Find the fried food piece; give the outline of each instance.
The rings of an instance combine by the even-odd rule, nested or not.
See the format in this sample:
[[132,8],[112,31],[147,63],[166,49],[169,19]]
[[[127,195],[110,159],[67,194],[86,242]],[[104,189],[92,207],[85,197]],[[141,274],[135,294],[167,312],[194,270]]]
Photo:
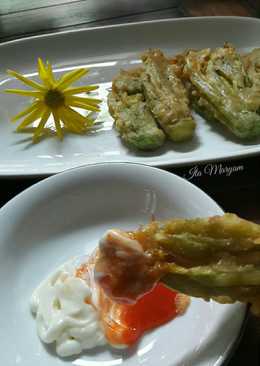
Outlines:
[[127,233],[116,231],[108,233],[100,246],[100,255],[97,270],[103,288],[118,300],[126,298],[132,301],[151,289],[158,280],[162,281],[172,288],[182,293],[207,300],[212,299],[222,303],[231,303],[238,301],[252,304],[252,309],[255,313],[260,315],[260,225],[244,220],[233,214],[224,214],[226,215],[207,218],[189,219],[174,219],[163,222],[153,222],[137,231]]
[[201,297],[207,300],[211,298],[222,303],[231,303],[238,301],[252,303],[254,311],[260,314],[260,226],[242,219],[231,213],[206,219],[184,220],[170,221],[157,228],[152,235],[158,248],[163,251],[163,258],[167,258],[168,264],[164,270],[170,272],[162,277],[162,281],[181,292],[197,297]]
[[142,93],[143,89],[142,88],[141,74],[143,71],[142,67],[126,71],[125,70],[121,70],[119,74],[113,79],[112,88],[113,91],[119,94],[125,92],[129,95],[137,94],[138,93]]
[[142,74],[142,79],[146,101],[153,114],[161,127],[169,138],[175,142],[181,142],[191,139],[194,133],[195,126],[196,126],[189,107],[189,101],[187,92],[182,82],[175,72],[172,66],[160,50],[156,49],[154,50],[150,50],[142,55],[142,59],[144,66],[144,71]]
[[250,52],[242,56],[242,60],[246,71],[250,80],[251,84],[259,85],[260,81],[260,48],[255,48]]
[[242,139],[248,139],[260,136],[260,116],[252,106],[247,97],[251,84],[240,56],[232,46],[226,44],[223,48],[207,49],[196,51],[188,51],[185,56],[185,63],[183,76],[188,82],[188,86],[193,104],[196,110],[209,120],[217,120],[223,124],[236,136]]
[[109,111],[115,120],[115,126],[123,141],[128,145],[137,149],[144,150],[153,150],[162,146],[165,140],[165,135],[162,130],[158,128],[156,121],[146,105],[142,91],[142,87],[139,70],[135,70],[130,72],[125,71],[121,71],[119,75],[114,79],[112,89],[108,96],[108,101]]
[[247,54],[243,55],[242,58],[247,75],[249,80],[250,86],[250,87],[246,89],[245,94],[246,101],[252,110],[259,112],[260,106],[260,48],[256,48]]

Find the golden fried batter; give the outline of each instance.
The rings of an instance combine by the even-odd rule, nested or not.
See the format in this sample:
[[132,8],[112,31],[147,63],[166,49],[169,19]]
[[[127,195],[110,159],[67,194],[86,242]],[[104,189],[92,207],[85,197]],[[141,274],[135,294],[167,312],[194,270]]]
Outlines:
[[153,114],[166,134],[172,141],[181,142],[189,139],[193,136],[196,125],[191,113],[189,106],[189,101],[187,92],[181,80],[177,75],[174,68],[169,62],[160,49],[154,49],[143,53],[142,58],[144,68],[144,72],[141,74],[146,101]]
[[151,112],[147,106],[142,91],[142,85],[140,76],[141,70],[137,69],[138,70],[126,71],[121,71],[113,81],[112,90],[108,96],[108,102],[109,110],[115,121],[115,126],[123,141],[128,145],[136,149],[145,150],[153,150],[162,146],[165,140],[165,135],[162,130],[158,127],[156,122]]
[[[260,314],[260,225],[244,220],[233,214],[224,214],[226,215],[207,218],[189,219],[173,219],[163,222],[156,221],[143,227],[135,232],[126,233],[120,232],[121,239],[114,240],[113,235],[100,246],[100,261],[96,271],[102,273],[106,280],[103,284],[113,297],[120,299],[126,297],[135,299],[153,287],[156,281],[161,280],[173,289],[185,294],[206,299],[213,299],[222,303],[231,303],[237,301],[252,303],[252,309],[255,313]],[[124,238],[128,238],[127,242]]]

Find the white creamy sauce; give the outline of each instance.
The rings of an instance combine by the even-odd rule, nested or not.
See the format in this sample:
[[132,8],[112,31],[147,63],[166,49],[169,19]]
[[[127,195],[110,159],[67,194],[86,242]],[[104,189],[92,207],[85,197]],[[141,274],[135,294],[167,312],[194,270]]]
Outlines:
[[85,349],[93,348],[107,343],[106,339],[98,319],[98,314],[95,310],[92,305],[85,303],[86,298],[91,299],[91,290],[87,283],[83,280],[74,276],[75,268],[71,261],[61,267],[40,284],[33,294],[31,300],[31,312],[35,314],[38,334],[41,340],[46,343],[56,342],[56,351],[59,356],[64,357],[80,353]]
[[[80,353],[85,349],[90,349],[107,343],[99,318],[100,305],[99,300],[100,290],[94,278],[94,263],[87,264],[89,269],[86,280],[76,277],[75,272],[76,267],[75,260],[71,260],[59,268],[40,284],[33,293],[31,299],[31,311],[35,316],[37,327],[37,331],[40,338],[44,343],[51,343],[56,342],[56,351],[59,356],[65,357]],[[113,245],[116,249],[116,255],[124,257],[130,254],[125,249],[131,250],[142,255],[142,246],[135,240],[128,238],[118,230],[108,230],[100,241],[99,245]],[[118,348],[126,347],[123,345],[117,345],[113,344],[112,346]],[[88,298],[91,304],[84,302]],[[110,310],[113,312],[113,306]],[[111,314],[112,317],[116,314]]]

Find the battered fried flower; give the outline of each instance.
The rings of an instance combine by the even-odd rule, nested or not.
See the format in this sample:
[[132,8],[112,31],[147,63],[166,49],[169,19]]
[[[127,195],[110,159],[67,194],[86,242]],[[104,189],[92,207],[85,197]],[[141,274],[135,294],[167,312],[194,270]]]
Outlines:
[[189,107],[189,101],[187,92],[182,82],[176,73],[174,68],[165,57],[163,53],[160,50],[157,49],[153,50],[149,50],[142,55],[142,59],[144,66],[144,71],[142,74],[142,79],[144,91],[147,103],[152,112],[159,124],[166,134],[172,141],[181,142],[190,139],[193,135],[195,127],[196,126]]
[[193,105],[206,119],[213,119],[219,121],[238,137],[242,139],[254,138],[260,135],[260,115],[246,96],[251,88],[251,83],[243,64],[241,57],[231,45],[226,45],[222,48],[218,48],[213,50],[207,49],[196,51],[191,50],[186,54],[185,59],[184,72],[183,76],[188,80],[188,84]]
[[260,104],[260,48],[256,48],[247,54],[243,55],[242,59],[244,64],[245,69],[247,73],[250,85],[251,86],[247,88],[245,92],[245,98],[247,103],[250,107],[253,110],[258,112],[259,114]]
[[255,313],[260,314],[260,225],[242,219],[233,214],[224,214],[226,215],[207,218],[191,219],[174,219],[164,222],[153,222],[135,232],[125,233],[118,231],[113,231],[107,234],[100,244],[100,256],[97,271],[101,285],[111,295],[120,300],[126,298],[133,300],[151,289],[158,280],[163,281],[171,288],[188,295],[203,298],[207,300],[212,299],[222,303],[231,303],[237,301],[252,303],[252,309]]
[[165,140],[165,136],[162,130],[158,128],[156,121],[145,103],[144,96],[142,92],[142,84],[140,78],[140,70],[134,70],[132,71],[121,71],[119,75],[114,80],[112,90],[108,96],[108,101],[109,111],[115,120],[115,126],[124,142],[128,145],[137,149],[144,150],[152,150],[162,146]]

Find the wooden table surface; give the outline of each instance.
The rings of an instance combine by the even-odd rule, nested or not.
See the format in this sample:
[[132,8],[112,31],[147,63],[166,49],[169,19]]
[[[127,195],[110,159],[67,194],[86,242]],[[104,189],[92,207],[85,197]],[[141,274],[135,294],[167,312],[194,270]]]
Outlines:
[[[191,16],[235,15],[249,17],[260,17],[260,0],[254,0],[208,0],[185,0],[181,1],[173,0],[55,0],[0,0],[0,42],[42,33],[57,32],[62,30],[122,23],[127,22]],[[211,186],[209,193],[227,211],[234,212],[245,218],[260,222],[260,174],[257,168],[258,162],[250,168],[247,184],[242,185],[237,182],[228,187],[217,186],[214,190]],[[240,340],[237,344],[230,360],[227,362],[228,366],[260,366],[260,321],[249,314]],[[18,193],[38,181],[39,179],[5,179],[0,181],[1,185],[0,196],[0,205],[4,204]],[[203,189],[208,190],[206,185]]]

